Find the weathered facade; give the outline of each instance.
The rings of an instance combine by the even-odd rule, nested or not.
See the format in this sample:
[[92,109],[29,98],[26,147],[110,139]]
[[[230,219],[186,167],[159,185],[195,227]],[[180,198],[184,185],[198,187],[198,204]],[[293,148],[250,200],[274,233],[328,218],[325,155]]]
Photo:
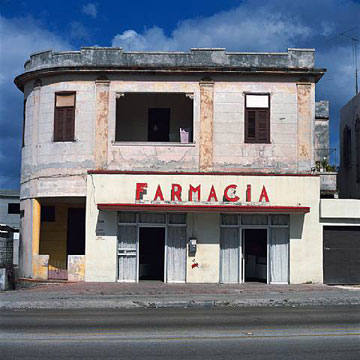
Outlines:
[[231,53],[221,49],[193,49],[189,52],[128,52],[113,48],[83,48],[75,52],[44,52],[32,55],[25,65],[25,72],[16,78],[15,83],[25,94],[24,146],[22,152],[21,199],[21,267],[23,276],[38,278],[56,277],[90,281],[138,281],[144,279],[159,279],[169,282],[225,282],[238,283],[255,280],[276,283],[323,282],[323,244],[319,210],[320,198],[320,176],[314,173],[317,146],[315,132],[315,84],[326,71],[314,67],[314,51],[310,49],[290,49],[285,53]]
[[347,198],[360,199],[360,93],[359,93],[351,99],[340,111],[340,126],[339,130],[340,154],[339,183],[340,198]]

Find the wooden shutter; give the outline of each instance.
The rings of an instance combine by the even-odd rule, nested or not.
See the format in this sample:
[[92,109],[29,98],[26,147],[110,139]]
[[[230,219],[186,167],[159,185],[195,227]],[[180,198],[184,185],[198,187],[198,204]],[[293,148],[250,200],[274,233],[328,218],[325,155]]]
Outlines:
[[74,139],[74,108],[66,108],[65,113],[65,117],[64,121],[65,125],[64,133],[65,141],[73,141]]
[[246,141],[252,142],[253,141],[256,139],[256,111],[254,110],[247,110],[246,115]]
[[[69,141],[74,141],[75,115],[75,93],[64,94],[60,95],[56,94],[56,100],[54,122],[54,142]],[[68,105],[70,102],[74,104],[73,106],[62,106],[64,105]]]
[[265,143],[269,142],[269,113],[268,109],[264,110],[261,110],[257,111],[257,138],[258,142],[262,143],[265,142]]

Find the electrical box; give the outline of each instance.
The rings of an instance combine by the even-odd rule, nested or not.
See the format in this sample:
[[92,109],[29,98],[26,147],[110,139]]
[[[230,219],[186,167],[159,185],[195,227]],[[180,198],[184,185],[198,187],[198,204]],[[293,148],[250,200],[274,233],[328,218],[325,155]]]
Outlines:
[[189,253],[195,253],[197,248],[197,239],[193,238],[192,238],[190,239],[189,240]]

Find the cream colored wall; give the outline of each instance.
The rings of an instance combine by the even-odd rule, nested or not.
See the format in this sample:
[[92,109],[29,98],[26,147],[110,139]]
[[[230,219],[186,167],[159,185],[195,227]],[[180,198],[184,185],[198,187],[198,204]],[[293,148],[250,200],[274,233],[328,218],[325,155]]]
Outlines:
[[[205,201],[212,183],[216,189],[223,189],[227,184],[236,184],[240,187],[237,193],[241,202],[235,204],[244,205],[246,185],[251,183],[253,192],[253,198],[257,201],[263,185],[265,185],[270,201],[266,206],[301,206],[310,207],[310,213],[305,214],[290,214],[290,283],[322,282],[322,226],[319,221],[319,206],[320,182],[319,177],[309,176],[239,176],[201,175],[146,175],[113,174],[109,175],[88,175],[86,263],[86,281],[116,281],[116,211],[110,212],[103,211],[105,236],[96,237],[97,218],[99,213],[95,204],[102,203],[135,203],[135,191],[137,182],[148,182],[148,195],[144,195],[144,202],[151,203],[152,198],[158,184],[162,184],[165,200],[169,200],[171,183],[181,184],[186,193],[189,184],[196,186],[202,184],[201,205],[211,205]],[[193,236],[198,239],[198,250],[195,257],[187,257],[187,282],[219,282],[219,214],[192,213],[191,229],[188,229],[188,237]],[[200,268],[191,268],[193,258]],[[218,197],[222,202],[222,192],[218,190]],[[187,201],[177,204],[189,204]],[[262,205],[254,201],[253,205]]]
[[[220,214],[204,213],[190,213],[187,218],[191,217],[191,221],[188,223],[190,236],[197,239],[197,250],[195,256],[187,256],[187,270],[186,281],[190,283],[219,283],[219,266],[220,246],[219,242],[220,236]],[[192,264],[198,264],[193,269]]]
[[98,211],[93,199],[91,192],[91,183],[88,182],[88,192],[90,196],[88,198],[86,212],[86,232],[85,265],[85,281],[92,282],[115,282],[117,279],[117,212],[112,212]]

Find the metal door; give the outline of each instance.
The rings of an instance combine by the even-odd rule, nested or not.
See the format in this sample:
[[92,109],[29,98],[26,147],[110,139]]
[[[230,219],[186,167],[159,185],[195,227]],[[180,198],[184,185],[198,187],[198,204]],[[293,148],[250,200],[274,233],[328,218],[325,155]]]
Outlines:
[[239,227],[222,227],[220,230],[220,283],[239,283],[241,278],[240,257],[240,246]]
[[124,282],[137,282],[137,225],[122,225],[118,227],[118,280]]
[[323,261],[324,283],[329,284],[360,284],[360,227],[348,226],[324,226],[323,241]]

